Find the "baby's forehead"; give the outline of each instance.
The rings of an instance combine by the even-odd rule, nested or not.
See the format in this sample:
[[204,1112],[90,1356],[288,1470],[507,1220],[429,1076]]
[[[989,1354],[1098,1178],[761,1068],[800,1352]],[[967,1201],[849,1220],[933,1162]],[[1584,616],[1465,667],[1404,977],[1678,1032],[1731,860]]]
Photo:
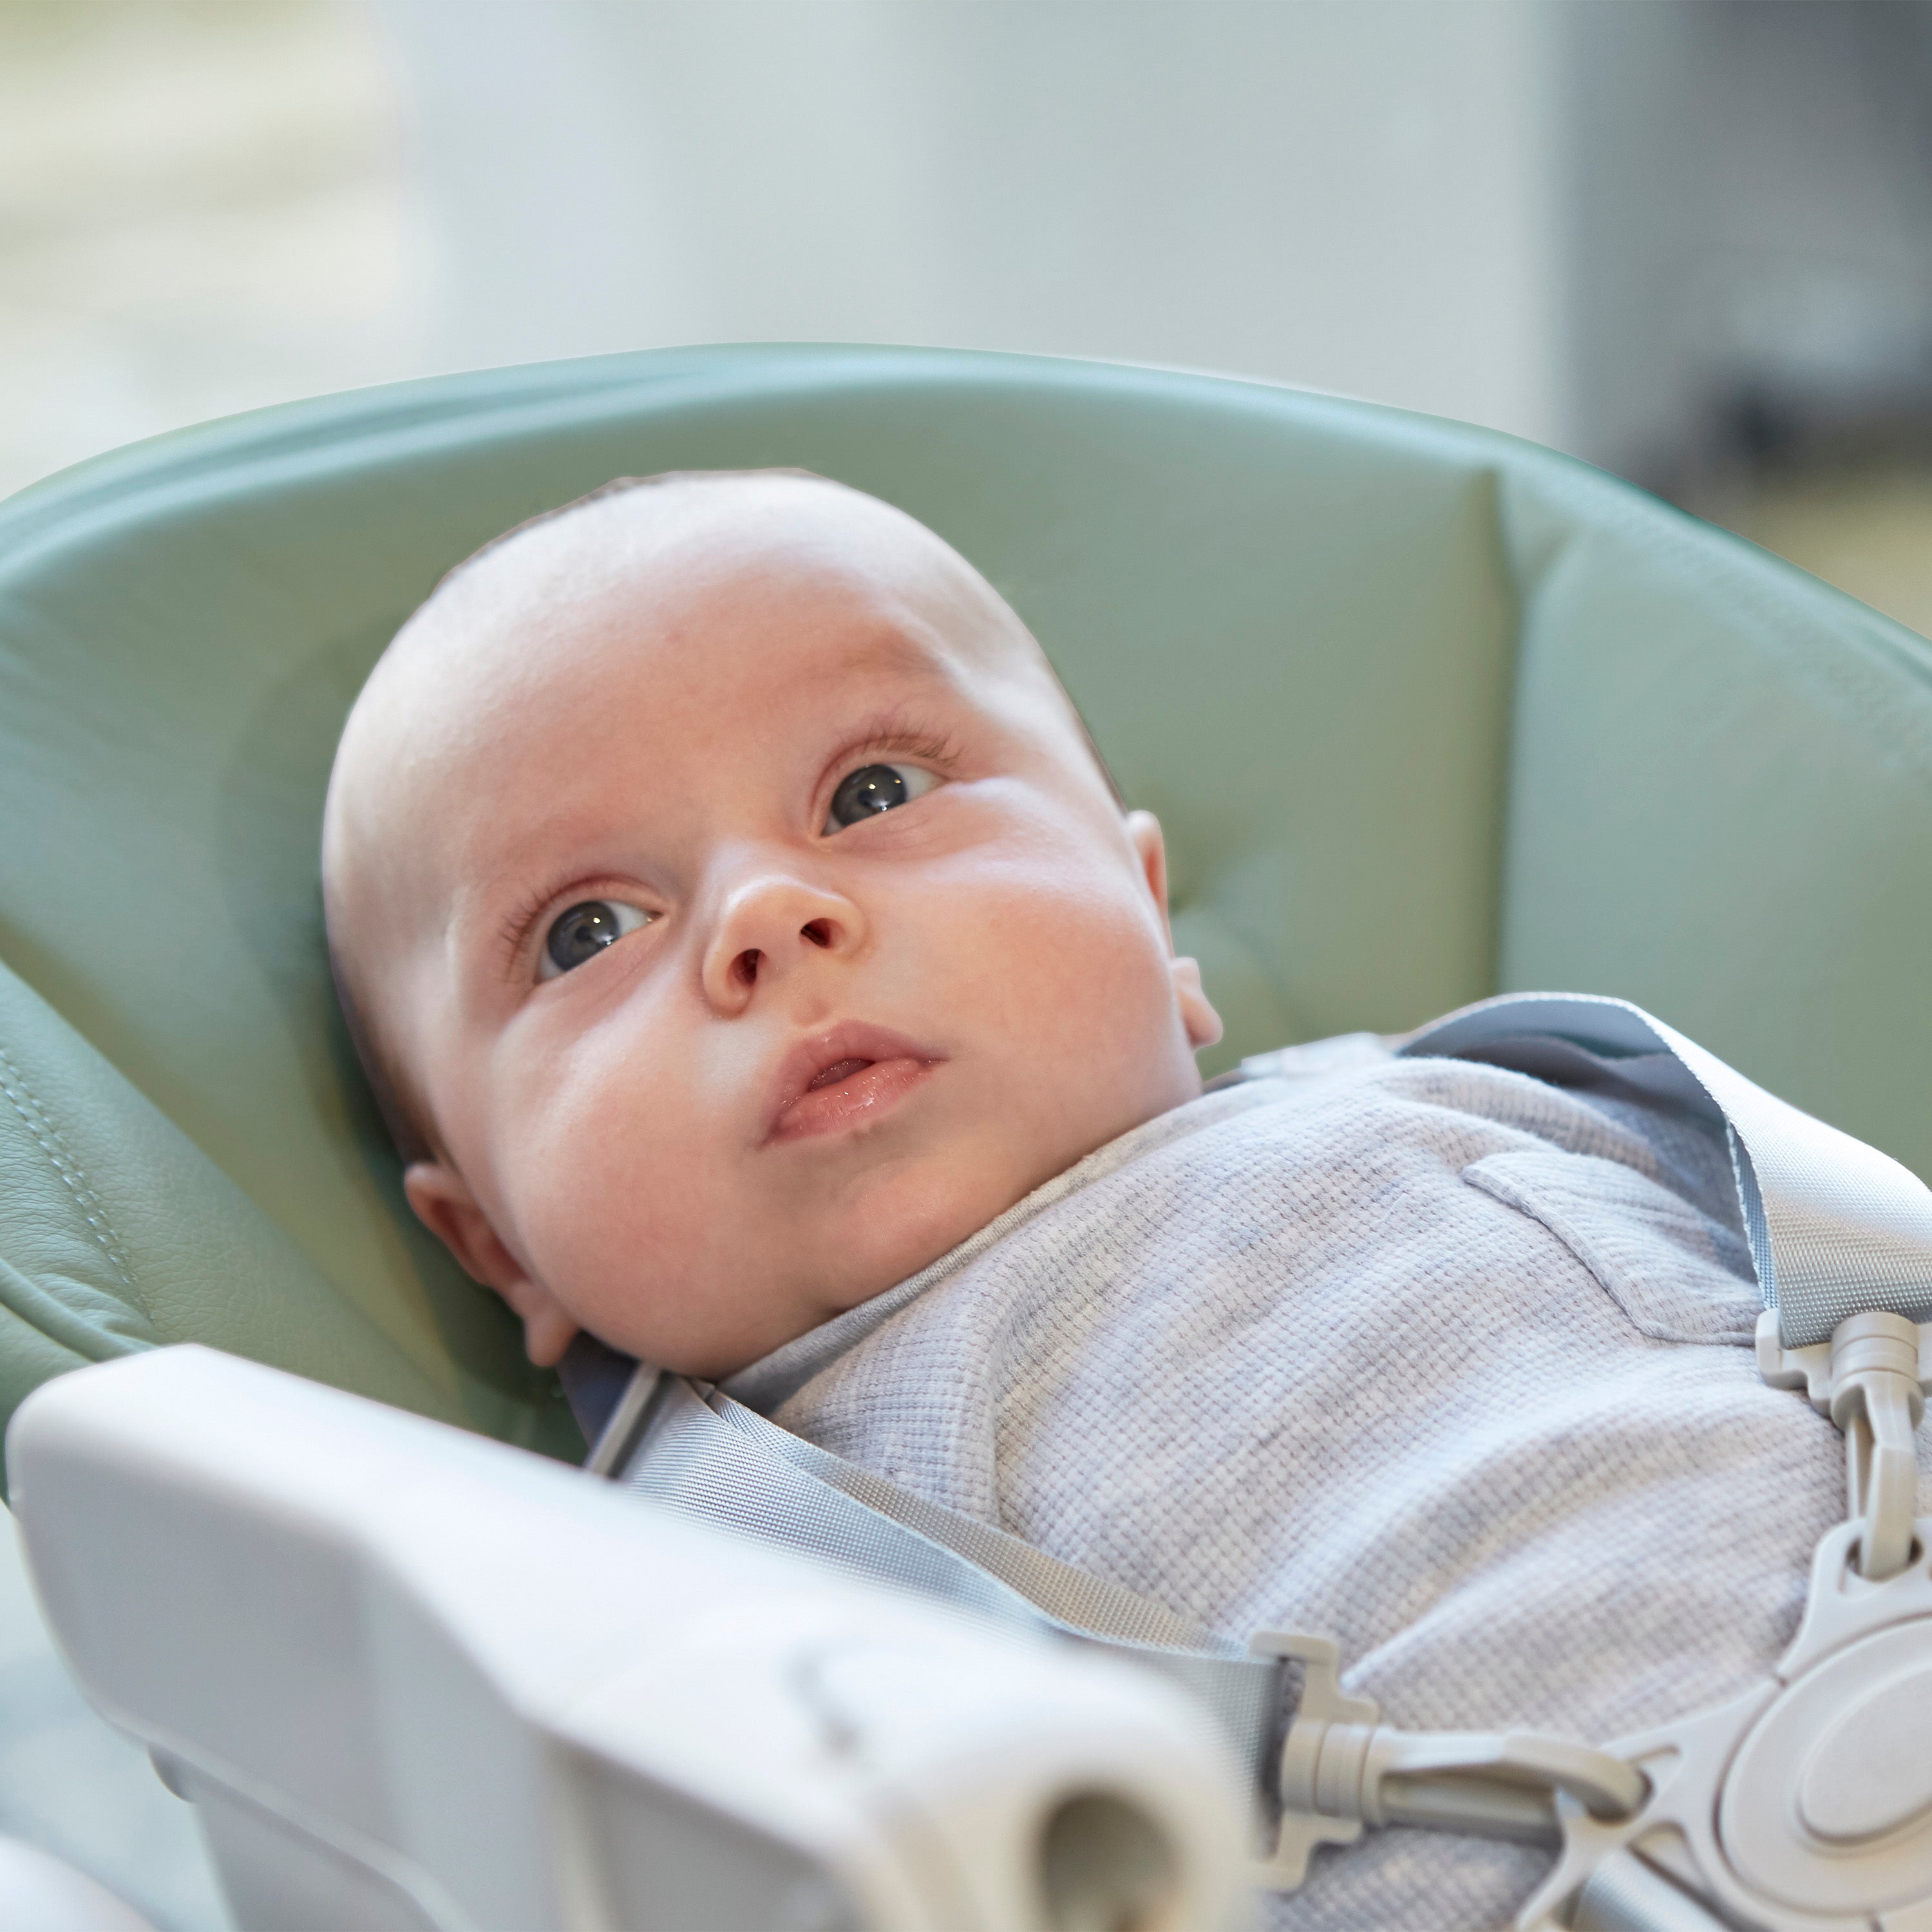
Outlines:
[[615,623],[633,638],[692,623],[743,627],[759,620],[775,641],[807,642],[782,621],[786,609],[829,604],[895,614],[932,627],[942,643],[968,652],[992,633],[1019,632],[1018,620],[970,565],[932,531],[883,501],[819,478],[755,473],[670,481],[604,494],[511,534],[454,572],[398,640],[405,644],[418,630],[446,635],[472,651],[494,634]]
[[731,711],[784,684],[812,691],[912,679],[964,686],[1011,666],[1029,640],[1016,620],[959,559],[907,518],[760,514],[752,510],[636,526],[592,512],[538,531],[484,561],[422,616],[417,634],[399,640],[396,703],[432,714],[421,744],[466,754],[472,720],[520,738],[527,724],[628,694],[646,718]]
[[652,710],[725,712],[769,683],[923,678],[965,685],[1028,667],[1038,649],[1012,612],[958,554],[911,518],[858,493],[797,478],[760,479],[626,492],[525,531],[458,572],[400,634],[357,708],[388,714],[387,733],[410,735],[415,759],[474,754],[476,731],[508,730],[622,690],[647,692]]
[[338,757],[332,815],[345,822],[414,812],[422,790],[487,772],[517,748],[542,747],[546,734],[601,715],[624,693],[649,694],[633,716],[726,714],[776,681],[810,691],[923,681],[962,684],[1018,670],[1031,681],[1052,677],[1024,626],[971,567],[923,525],[878,500],[817,478],[757,475],[648,485],[604,495],[512,534],[457,571],[398,635],[358,699]]

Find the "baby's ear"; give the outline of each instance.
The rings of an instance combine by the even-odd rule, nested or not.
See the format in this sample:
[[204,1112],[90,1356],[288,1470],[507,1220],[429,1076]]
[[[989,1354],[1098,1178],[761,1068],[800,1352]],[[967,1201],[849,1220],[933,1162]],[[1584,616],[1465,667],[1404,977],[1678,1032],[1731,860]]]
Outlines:
[[1198,962],[1190,957],[1173,956],[1171,928],[1168,926],[1168,883],[1163,835],[1156,818],[1150,812],[1138,810],[1128,814],[1126,827],[1139,858],[1144,876],[1168,930],[1170,965],[1179,1010],[1190,1045],[1197,1049],[1214,1044],[1222,1036],[1222,1023],[1204,992]]
[[1166,924],[1168,915],[1168,878],[1163,834],[1157,819],[1151,812],[1137,809],[1126,814],[1126,830],[1136,852],[1144,880]]
[[1216,1044],[1223,1035],[1222,1022],[1204,993],[1198,962],[1191,957],[1175,956],[1170,962],[1180,1011],[1190,1045],[1197,1050]]
[[532,1280],[502,1241],[456,1170],[439,1161],[413,1162],[404,1171],[405,1194],[419,1220],[442,1242],[471,1277],[499,1292],[524,1323],[528,1357],[537,1366],[554,1366],[578,1331],[578,1325],[544,1287]]

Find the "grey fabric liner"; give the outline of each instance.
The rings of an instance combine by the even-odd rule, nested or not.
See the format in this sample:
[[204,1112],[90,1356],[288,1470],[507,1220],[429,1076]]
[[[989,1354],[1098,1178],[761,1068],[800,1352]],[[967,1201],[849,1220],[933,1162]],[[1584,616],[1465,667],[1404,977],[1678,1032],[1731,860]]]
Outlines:
[[1766,1306],[1776,1312],[1784,1345],[1796,1348],[1826,1342],[1840,1322],[1853,1313],[1886,1309],[1920,1322],[1932,1320],[1932,1191],[1895,1160],[1778,1099],[1631,1003],[1595,994],[1513,994],[1480,1003],[1424,1028],[1400,1048],[1405,1054],[1471,1058],[1574,1082],[1576,1070],[1594,1066],[1668,1102],[1726,1139],[1756,1276]]

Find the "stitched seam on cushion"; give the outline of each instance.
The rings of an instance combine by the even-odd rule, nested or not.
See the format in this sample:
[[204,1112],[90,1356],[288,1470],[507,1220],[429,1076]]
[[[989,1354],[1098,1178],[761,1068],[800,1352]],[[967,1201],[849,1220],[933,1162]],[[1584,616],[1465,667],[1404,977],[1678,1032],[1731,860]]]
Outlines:
[[94,1238],[125,1287],[134,1298],[152,1325],[154,1324],[154,1312],[133,1278],[130,1264],[109,1219],[105,1204],[93,1189],[46,1110],[29,1088],[16,1061],[0,1046],[0,1088],[74,1198]]

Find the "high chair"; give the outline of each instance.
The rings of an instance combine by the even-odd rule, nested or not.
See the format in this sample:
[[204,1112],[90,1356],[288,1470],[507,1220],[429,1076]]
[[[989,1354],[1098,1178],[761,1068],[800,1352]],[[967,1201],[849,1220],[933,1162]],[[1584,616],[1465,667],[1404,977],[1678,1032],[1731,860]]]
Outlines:
[[[511,1318],[416,1226],[332,998],[322,938],[315,846],[328,760],[346,707],[384,643],[445,570],[500,530],[621,474],[781,464],[816,470],[901,504],[979,565],[1040,638],[1129,796],[1167,829],[1177,948],[1196,956],[1228,1029],[1207,1070],[1292,1040],[1406,1028],[1496,991],[1556,986],[1632,999],[1795,1102],[1932,1175],[1932,647],[1802,572],[1570,460],[1502,436],[1358,403],[1182,373],[951,352],[782,346],[663,351],[448,377],[287,406],[138,445],[46,481],[0,508],[0,1396],[5,1413],[66,1370],[112,1362],[45,1411],[20,1508],[54,1629],[87,1690],[200,1805],[242,1924],[1220,1924],[1241,1910],[1222,1758],[1178,1694],[1112,1665],[986,1634],[955,1615],[674,1520],[568,1473],[586,1448],[554,1377],[527,1366]],[[811,1808],[796,1794],[842,1726],[878,1741],[867,1775]],[[486,1438],[500,1449],[206,1354],[123,1360],[190,1342]],[[686,1611],[694,1591],[742,1618],[742,1673]],[[794,1782],[758,1773],[752,1719],[779,1724]],[[946,1674],[988,1688],[982,1707],[937,1697]],[[719,1745],[700,1686],[746,1727]],[[814,1688],[849,1652],[848,1689]]]

